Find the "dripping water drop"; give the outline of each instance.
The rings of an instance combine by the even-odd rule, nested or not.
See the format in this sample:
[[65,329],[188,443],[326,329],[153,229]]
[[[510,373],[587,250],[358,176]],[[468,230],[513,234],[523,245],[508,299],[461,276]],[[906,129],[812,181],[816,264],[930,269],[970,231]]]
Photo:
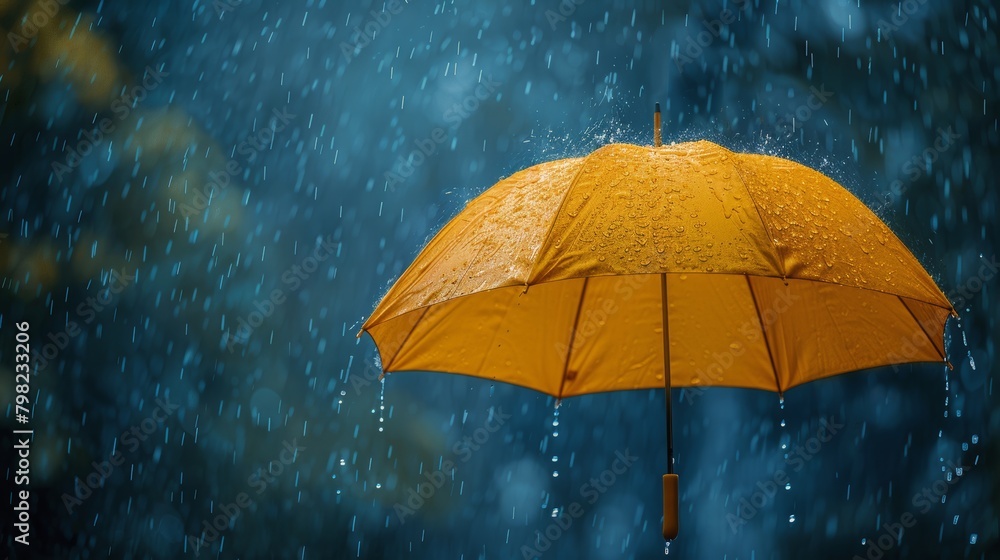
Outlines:
[[[384,423],[384,408],[385,410],[384,401],[385,379],[385,374],[382,374],[379,379],[380,385],[380,393],[379,400],[380,398],[379,411],[379,422],[380,424]],[[379,432],[384,432],[384,427],[380,425],[378,429]]]
[[[552,423],[552,437],[554,438],[558,437],[559,413],[559,408],[562,401],[557,399],[555,405]],[[557,465],[554,465],[552,477],[556,479],[559,475],[557,468]],[[558,463],[558,456],[553,449],[552,463]]]

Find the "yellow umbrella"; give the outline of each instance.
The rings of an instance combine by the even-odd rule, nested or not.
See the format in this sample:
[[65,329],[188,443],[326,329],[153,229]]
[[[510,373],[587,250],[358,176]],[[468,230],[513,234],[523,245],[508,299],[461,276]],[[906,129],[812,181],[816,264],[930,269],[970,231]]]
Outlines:
[[731,386],[783,392],[803,383],[850,371],[898,363],[946,361],[942,332],[953,306],[902,242],[860,201],[829,177],[797,163],[768,155],[737,153],[708,141],[661,146],[657,106],[654,147],[611,143],[583,157],[538,164],[504,179],[473,200],[434,237],[392,287],[362,327],[375,339],[385,372],[415,371],[453,372],[523,386],[559,398],[602,392],[665,387],[667,397],[668,474],[664,476],[664,538],[677,536],[677,479],[673,469],[670,387]]

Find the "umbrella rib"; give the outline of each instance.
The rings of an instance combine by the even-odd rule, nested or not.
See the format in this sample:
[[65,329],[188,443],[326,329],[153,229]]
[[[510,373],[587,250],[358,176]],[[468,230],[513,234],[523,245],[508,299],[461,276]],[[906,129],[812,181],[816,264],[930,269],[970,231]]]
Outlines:
[[400,354],[404,349],[406,344],[415,330],[429,310],[432,306],[428,306],[423,309],[420,316],[411,328],[393,356],[392,362],[383,366],[383,371],[387,373],[391,372],[391,363],[396,361]]
[[576,185],[582,173],[583,168],[587,165],[586,158],[581,158],[582,162],[580,166],[565,192],[553,216],[553,218],[538,250],[533,260],[531,268],[525,282],[526,286],[530,285],[531,281],[534,277],[535,269],[542,254],[544,249],[548,246],[549,239],[553,231],[564,206],[569,195]]
[[573,345],[576,337],[579,320],[589,281],[589,277],[584,277],[580,297],[574,319],[573,325],[570,333],[569,342],[558,394],[555,397],[560,400],[563,396],[563,391],[568,371],[568,367],[571,358]]
[[[787,273],[783,256],[776,243],[768,223],[764,220],[759,207],[751,191],[745,181],[742,171],[735,161],[729,161],[735,171],[741,182],[758,215],[759,220],[775,253],[783,279],[787,277]],[[727,149],[723,148],[735,157],[736,154]],[[727,160],[732,159],[727,156]]]
[[906,303],[901,296],[897,295],[897,298],[913,319],[928,340],[932,347],[934,347],[940,357],[941,356],[942,360],[947,360],[946,356],[938,349],[933,340],[921,322],[917,318],[913,312]]
[[774,376],[777,390],[780,395],[784,394],[776,366],[773,353],[763,319],[760,312],[760,308],[749,275],[744,275],[747,285],[749,291],[754,304],[765,345],[767,349],[770,362]]

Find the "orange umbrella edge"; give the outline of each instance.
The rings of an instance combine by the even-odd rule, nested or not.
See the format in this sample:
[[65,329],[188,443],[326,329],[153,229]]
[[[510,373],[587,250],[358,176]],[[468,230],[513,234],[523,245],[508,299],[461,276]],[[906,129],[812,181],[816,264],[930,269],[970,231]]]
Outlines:
[[[941,302],[928,301],[898,294],[854,286],[823,280],[790,276],[766,275],[729,272],[678,271],[674,272],[650,272],[638,274],[609,274],[564,278],[533,283],[513,283],[454,297],[419,306],[394,316],[384,318],[373,324],[371,319],[377,315],[380,307],[387,301],[387,297],[382,298],[356,335],[356,339],[374,327],[409,313],[449,302],[456,299],[475,296],[479,294],[501,289],[506,289],[516,286],[524,286],[526,291],[532,286],[558,282],[601,277],[630,276],[673,274],[694,275],[711,274],[792,280],[824,283],[849,288],[875,292],[892,296],[902,297],[949,311],[952,318],[960,318],[950,301],[938,287],[941,298]],[[941,305],[942,301],[948,305]]]
[[[831,378],[854,374],[862,374],[871,370],[880,368],[916,364],[931,364],[944,365],[953,371],[954,367],[949,361],[929,360],[912,360],[878,365],[862,369],[848,369],[830,374],[820,379],[810,380],[794,384],[780,391],[747,386],[722,384],[704,385],[680,385],[672,384],[673,389],[700,389],[723,388],[759,391],[784,395],[790,390],[801,386]],[[405,373],[416,374],[424,373],[433,374],[454,375],[503,384],[524,389],[560,400],[591,395],[633,391],[662,391],[664,386],[650,387],[641,387],[629,389],[610,389],[584,393],[561,395],[553,394],[523,385],[499,379],[483,377],[467,373],[437,370],[383,370],[384,375]]]

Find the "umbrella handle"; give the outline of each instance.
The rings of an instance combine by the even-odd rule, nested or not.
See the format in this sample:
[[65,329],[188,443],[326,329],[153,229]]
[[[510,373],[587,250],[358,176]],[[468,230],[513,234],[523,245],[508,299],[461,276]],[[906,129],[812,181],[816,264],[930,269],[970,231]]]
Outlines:
[[670,541],[676,539],[678,532],[679,497],[678,488],[678,474],[665,474],[663,477],[663,536],[665,540]]

